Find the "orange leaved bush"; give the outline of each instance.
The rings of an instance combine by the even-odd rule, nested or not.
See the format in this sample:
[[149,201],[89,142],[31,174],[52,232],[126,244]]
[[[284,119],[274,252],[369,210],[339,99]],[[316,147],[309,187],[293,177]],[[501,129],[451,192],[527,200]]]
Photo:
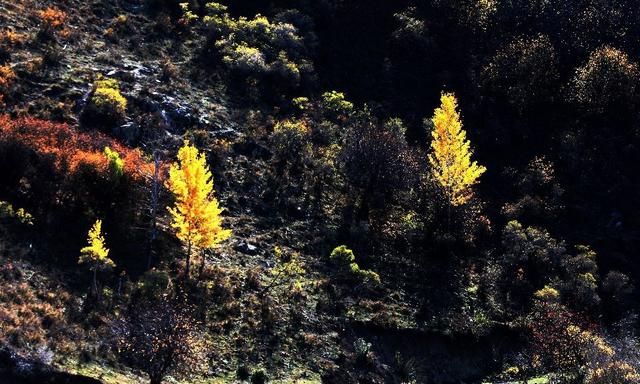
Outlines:
[[67,19],[67,14],[63,11],[57,8],[53,7],[48,7],[48,8],[38,11],[37,15],[41,22],[44,28],[54,30],[63,27]]
[[97,132],[86,133],[77,131],[65,123],[57,123],[28,117],[13,119],[6,115],[0,115],[0,141],[13,141],[24,145],[41,154],[52,156],[56,167],[61,171],[65,170],[74,171],[81,165],[86,165],[94,167],[99,170],[107,171],[109,167],[109,159],[104,154],[104,148],[109,147],[112,151],[116,151],[124,162],[124,174],[134,179],[141,179],[144,175],[153,173],[153,164],[145,160],[141,152],[137,149],[131,149],[119,143],[114,139]]

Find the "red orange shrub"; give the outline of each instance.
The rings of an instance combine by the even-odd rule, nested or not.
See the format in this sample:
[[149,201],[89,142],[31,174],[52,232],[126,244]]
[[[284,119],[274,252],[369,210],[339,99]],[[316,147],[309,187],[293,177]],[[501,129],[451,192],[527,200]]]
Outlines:
[[25,38],[22,34],[17,33],[9,28],[0,31],[0,46],[13,46],[20,45],[24,42]]
[[101,171],[107,171],[109,166],[109,160],[104,154],[104,148],[108,147],[117,152],[124,161],[124,174],[134,179],[140,179],[146,174],[152,173],[153,164],[145,160],[142,154],[139,150],[126,147],[115,140],[103,134],[96,132],[87,133],[78,131],[65,124],[41,120],[29,117],[13,119],[6,115],[0,115],[0,141],[13,141],[26,146],[41,154],[53,156],[55,166],[60,170],[74,171],[81,165],[89,165]]
[[37,15],[44,29],[52,30],[59,29],[63,27],[67,19],[67,14],[59,9],[54,7],[49,7],[43,10],[38,11]]

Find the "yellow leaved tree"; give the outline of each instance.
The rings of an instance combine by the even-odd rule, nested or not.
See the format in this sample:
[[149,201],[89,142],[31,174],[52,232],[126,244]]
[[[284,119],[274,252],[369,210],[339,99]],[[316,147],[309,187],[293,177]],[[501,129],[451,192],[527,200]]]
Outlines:
[[94,294],[98,295],[97,280],[97,271],[99,270],[112,268],[116,264],[108,257],[109,253],[109,250],[106,246],[105,240],[102,231],[102,221],[98,219],[89,230],[87,240],[88,244],[80,250],[81,254],[78,263],[81,264],[88,264],[90,269],[93,273],[93,286]]
[[[222,227],[222,219],[221,215],[222,209],[214,196],[213,181],[212,175],[207,165],[205,156],[198,151],[196,147],[185,141],[183,146],[178,151],[178,161],[170,166],[167,185],[175,197],[175,205],[168,209],[172,217],[172,226],[178,239],[186,245],[187,250],[185,278],[189,278],[191,252],[193,248],[204,250],[212,248],[231,236],[231,231]],[[200,274],[204,270],[205,257],[203,252],[200,268]]]
[[476,184],[479,177],[485,172],[486,168],[471,160],[472,152],[469,141],[466,137],[466,132],[462,128],[462,123],[457,107],[456,97],[451,93],[442,93],[441,98],[441,106],[434,111],[434,115],[431,119],[433,126],[431,146],[431,152],[428,156],[433,176],[437,183],[442,187],[450,205],[459,206],[469,201],[473,194],[472,187]]

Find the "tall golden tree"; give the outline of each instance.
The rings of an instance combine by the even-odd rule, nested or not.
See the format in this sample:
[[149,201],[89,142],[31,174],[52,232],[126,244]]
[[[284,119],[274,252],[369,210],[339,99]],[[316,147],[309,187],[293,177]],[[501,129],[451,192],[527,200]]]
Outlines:
[[115,263],[108,257],[109,253],[102,231],[102,221],[98,219],[89,230],[87,240],[88,244],[80,250],[81,255],[78,261],[79,264],[88,264],[90,269],[93,273],[93,288],[96,295],[98,294],[97,281],[97,271],[101,269],[106,269],[114,267]]
[[428,156],[433,176],[445,193],[450,205],[457,206],[464,204],[472,197],[473,193],[472,187],[476,184],[479,177],[486,171],[485,167],[478,165],[476,161],[471,161],[472,151],[469,140],[467,140],[465,130],[463,130],[460,115],[457,109],[457,100],[453,93],[442,93],[441,98],[441,106],[434,111],[434,115],[431,120],[433,124],[431,147],[431,152]]
[[[207,165],[205,156],[194,147],[186,140],[178,152],[178,161],[170,166],[169,172],[168,187],[174,195],[176,204],[168,209],[172,217],[172,225],[178,238],[187,246],[187,252],[185,278],[189,277],[191,253],[193,248],[199,249],[203,251],[213,247],[231,236],[231,231],[222,227],[221,207],[214,196],[213,181],[212,175]],[[201,272],[204,267],[204,253],[201,262]]]

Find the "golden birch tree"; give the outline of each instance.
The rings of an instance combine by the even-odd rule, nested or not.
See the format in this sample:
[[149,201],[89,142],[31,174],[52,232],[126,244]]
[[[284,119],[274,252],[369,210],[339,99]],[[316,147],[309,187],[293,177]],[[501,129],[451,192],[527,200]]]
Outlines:
[[[170,166],[169,172],[168,187],[175,196],[175,205],[168,208],[172,218],[171,225],[177,237],[187,247],[185,278],[189,277],[191,253],[194,248],[204,251],[213,247],[231,236],[231,231],[222,227],[222,219],[221,215],[222,209],[214,196],[213,181],[212,175],[207,165],[205,156],[198,151],[196,147],[185,141],[178,153],[178,161]],[[204,268],[204,255],[203,253],[200,267],[201,273]]]
[[431,151],[427,158],[431,165],[432,175],[438,184],[442,187],[450,205],[457,206],[464,204],[473,196],[473,187],[479,178],[487,169],[471,160],[472,152],[469,141],[466,137],[466,133],[462,126],[462,122],[458,111],[456,97],[451,93],[442,93],[441,98],[441,105],[435,111],[431,120],[433,124]]
[[81,255],[78,261],[79,264],[88,264],[90,269],[93,273],[93,288],[96,295],[98,294],[97,281],[97,270],[106,269],[114,267],[115,263],[108,257],[109,253],[102,231],[102,221],[98,219],[89,231],[87,238],[87,245],[81,249]]

